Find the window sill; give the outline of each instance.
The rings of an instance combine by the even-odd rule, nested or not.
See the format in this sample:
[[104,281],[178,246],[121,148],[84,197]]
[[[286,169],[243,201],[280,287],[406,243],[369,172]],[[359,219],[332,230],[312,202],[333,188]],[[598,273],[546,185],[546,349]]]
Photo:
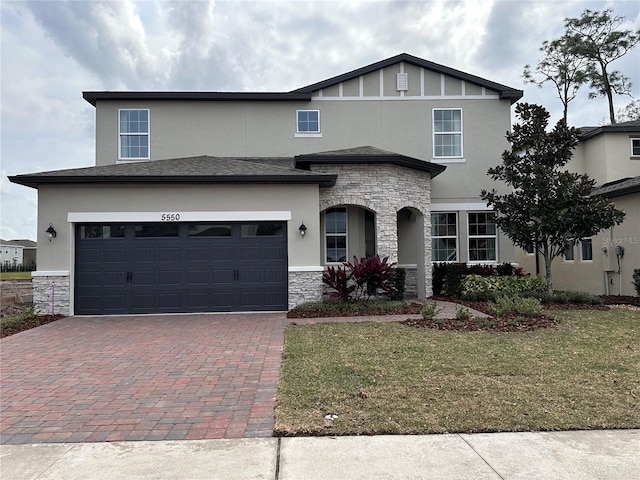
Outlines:
[[466,159],[464,158],[445,158],[435,157],[430,161],[433,163],[447,164],[458,163],[466,163]]
[[320,138],[323,136],[322,133],[295,133],[294,136],[296,138]]
[[121,159],[117,159],[116,163],[126,163],[143,162],[150,161],[150,158],[139,158],[125,159],[119,158]]

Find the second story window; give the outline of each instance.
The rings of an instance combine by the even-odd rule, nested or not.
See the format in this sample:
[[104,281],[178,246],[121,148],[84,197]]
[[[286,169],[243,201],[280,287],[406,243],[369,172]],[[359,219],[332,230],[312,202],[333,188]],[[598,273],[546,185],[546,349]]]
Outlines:
[[640,157],[640,138],[632,138],[631,141],[631,156],[634,157]]
[[462,129],[462,109],[433,109],[433,154],[434,158],[462,158],[463,154]]
[[121,109],[119,112],[119,159],[124,160],[144,160],[149,159],[149,109]]
[[297,118],[297,134],[320,134],[320,114],[319,110],[297,110],[296,114]]

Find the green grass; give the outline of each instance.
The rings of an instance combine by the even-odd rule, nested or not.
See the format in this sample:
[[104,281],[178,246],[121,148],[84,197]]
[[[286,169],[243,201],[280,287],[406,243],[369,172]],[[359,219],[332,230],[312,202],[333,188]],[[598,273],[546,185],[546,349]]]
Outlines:
[[[284,357],[277,401],[275,431],[279,434],[355,434],[506,431],[640,427],[640,312],[613,308],[609,311],[553,311],[561,321],[559,328],[515,333],[470,333],[411,328],[397,323],[324,323],[313,325],[290,325],[286,331]],[[323,419],[328,412],[339,416],[333,422]]]
[[0,280],[30,280],[31,278],[31,273],[33,272],[0,272]]

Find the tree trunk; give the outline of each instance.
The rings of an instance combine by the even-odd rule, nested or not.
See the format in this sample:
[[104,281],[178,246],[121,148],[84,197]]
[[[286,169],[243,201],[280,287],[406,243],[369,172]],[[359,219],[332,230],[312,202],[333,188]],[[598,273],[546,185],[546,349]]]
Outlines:
[[613,94],[611,86],[609,82],[607,69],[605,65],[601,65],[602,69],[603,82],[608,102],[611,125],[616,124],[615,114],[614,109]]
[[553,295],[552,275],[551,268],[551,264],[553,259],[551,258],[546,254],[544,255],[545,263],[545,271],[547,286],[547,293],[549,297],[549,299],[551,299]]

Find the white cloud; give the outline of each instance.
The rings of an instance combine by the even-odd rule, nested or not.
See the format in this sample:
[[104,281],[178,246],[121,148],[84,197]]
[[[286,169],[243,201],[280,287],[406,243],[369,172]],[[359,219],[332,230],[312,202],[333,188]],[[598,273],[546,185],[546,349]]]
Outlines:
[[[80,97],[83,90],[172,90],[289,91],[404,52],[525,90],[525,101],[543,104],[552,111],[552,121],[560,116],[560,105],[552,89],[523,84],[521,76],[524,63],[536,63],[542,41],[561,35],[565,16],[578,16],[584,8],[601,9],[610,5],[618,15],[626,16],[629,27],[640,27],[640,9],[637,2],[623,1],[478,0],[388,1],[262,1],[258,2],[204,1],[1,1],[2,82],[0,94],[2,118],[2,235],[35,238],[35,190],[13,185],[7,188],[6,175],[90,165],[94,162],[94,109]],[[588,101],[586,88],[571,105],[569,121],[577,125],[596,124],[607,114],[604,100]],[[635,98],[640,96],[640,47],[613,66],[632,78]],[[624,106],[629,98],[616,98],[616,108]]]

